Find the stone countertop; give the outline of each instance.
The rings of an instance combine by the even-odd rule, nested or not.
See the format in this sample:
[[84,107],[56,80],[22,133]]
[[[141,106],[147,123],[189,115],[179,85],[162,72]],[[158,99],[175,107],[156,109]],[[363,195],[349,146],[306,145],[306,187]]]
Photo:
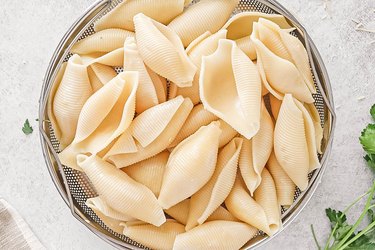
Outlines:
[[[38,102],[42,81],[51,56],[62,36],[73,22],[94,0],[83,0],[79,1],[57,0],[44,1],[40,0],[18,1],[8,4],[0,0],[0,126],[1,130],[0,149],[0,196],[13,205],[23,217],[37,236],[48,249],[112,249],[106,243],[98,238],[72,217],[68,208],[59,195],[50,178],[43,159],[37,129]],[[375,34],[355,31],[356,24],[350,19],[355,19],[375,28],[375,2],[371,0],[279,0],[283,4],[298,16],[311,36],[321,53],[331,78],[337,113],[337,123],[334,145],[328,168],[319,187],[310,202],[293,223],[262,249],[316,249],[310,230],[310,224],[314,224],[319,238],[322,242],[330,229],[323,209],[329,207],[342,209],[357,197],[368,189],[373,179],[372,173],[366,168],[362,158],[363,152],[358,142],[358,137],[361,131],[370,121],[369,108],[375,101]],[[31,135],[25,136],[20,129],[27,117],[36,131]]]

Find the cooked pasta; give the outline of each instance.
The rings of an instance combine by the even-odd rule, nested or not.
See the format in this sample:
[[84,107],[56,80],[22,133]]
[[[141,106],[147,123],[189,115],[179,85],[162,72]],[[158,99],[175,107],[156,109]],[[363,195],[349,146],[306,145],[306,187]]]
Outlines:
[[117,234],[122,234],[124,229],[124,226],[122,226],[122,221],[117,220],[105,215],[96,207],[92,204],[86,203],[87,206],[91,208],[101,221],[110,229],[114,232],[119,233]]
[[275,122],[278,118],[279,113],[282,102],[282,101],[278,99],[271,94],[269,94],[270,104],[272,112],[273,117],[275,120]]
[[[202,102],[205,108],[229,124],[242,135],[250,139],[258,132],[260,123],[261,81],[257,70],[254,64],[237,46],[235,42],[225,39],[221,39],[218,48],[211,56],[203,57],[202,66],[202,70],[200,78],[200,94]],[[221,84],[216,83],[221,82]]]
[[220,120],[218,120],[220,124],[220,128],[222,131],[222,133],[219,139],[219,148],[221,148],[231,141],[234,137],[238,135],[237,131],[235,130],[228,124],[222,120],[218,119]]
[[167,101],[167,83],[166,79],[161,77],[153,71],[146,66],[147,71],[151,79],[155,89],[159,104]]
[[[221,132],[218,122],[213,122],[209,125],[203,127],[183,141],[172,151],[165,170],[163,181],[158,200],[161,205],[165,210],[173,206],[194,194],[196,192],[206,184],[214,173],[217,157],[219,143],[219,139]],[[173,187],[180,187],[177,189]]]
[[122,47],[107,53],[100,52],[88,54],[89,55],[84,55],[83,54],[82,59],[85,65],[90,65],[95,63],[99,63],[105,65],[114,67],[123,65],[124,54],[124,50],[123,47]]
[[169,27],[178,34],[181,39],[184,46],[186,47],[195,39],[207,31],[210,31],[212,34],[215,33],[223,26],[230,16],[239,2],[239,0],[205,0],[197,3],[193,5],[188,8],[180,15],[171,22],[168,26]]
[[240,221],[232,215],[229,211],[222,206],[220,206],[207,218],[206,222],[219,220],[230,221]]
[[315,130],[316,144],[316,151],[320,154],[322,154],[321,143],[322,145],[323,133],[323,128],[322,128],[320,115],[317,109],[314,104],[305,104],[305,107],[308,111],[313,121]]
[[136,153],[138,150],[136,143],[133,137],[132,136],[131,131],[132,130],[128,129],[124,131],[124,132],[116,141],[110,148],[103,158],[105,160],[107,160],[110,156],[115,155],[127,153]]
[[122,222],[132,221],[136,220],[134,218],[123,213],[117,211],[110,207],[110,205],[103,199],[99,196],[96,197],[87,199],[85,203],[86,205],[95,211],[99,211],[106,216]]
[[168,100],[175,98],[177,95],[178,87],[175,83],[171,82],[169,83],[168,94]]
[[91,85],[94,92],[98,91],[98,90],[111,80],[117,75],[116,71],[111,67],[104,65],[96,63],[95,64],[91,64],[88,68],[88,74]]
[[186,225],[188,217],[188,215],[190,207],[190,199],[186,199],[168,209],[164,210],[164,212],[173,218],[177,221],[184,225]]
[[254,46],[251,41],[250,36],[246,36],[235,40],[238,47],[252,60],[256,60],[257,58],[256,51]]

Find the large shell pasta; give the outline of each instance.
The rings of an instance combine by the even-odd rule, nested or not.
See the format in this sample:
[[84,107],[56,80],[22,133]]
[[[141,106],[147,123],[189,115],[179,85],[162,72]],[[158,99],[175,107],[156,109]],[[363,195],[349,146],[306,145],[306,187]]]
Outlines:
[[123,47],[119,48],[107,53],[100,52],[92,53],[87,55],[83,55],[82,58],[84,64],[88,66],[92,64],[97,63],[105,65],[114,67],[119,66],[123,66],[124,61],[124,51]]
[[83,106],[92,93],[92,90],[87,71],[87,67],[83,65],[80,56],[74,54],[69,60],[67,64],[66,69],[57,90],[53,100],[52,109],[55,118],[60,132],[60,147],[64,148],[73,141],[80,113]]
[[[106,162],[94,155],[89,157],[85,155],[77,155],[77,162],[86,174],[101,197],[114,209],[120,212],[124,212],[130,216],[157,226],[162,225],[166,220],[165,216],[162,209],[158,203],[156,198],[152,192],[145,186],[133,180],[126,174],[109,163]],[[138,202],[142,198],[142,203]]]
[[191,197],[189,215],[185,230],[189,230],[191,229],[199,224],[203,224],[212,213],[225,201],[233,186],[236,176],[238,162],[243,140],[240,138],[235,138],[219,152],[217,163],[214,174],[208,182],[208,183]]
[[154,86],[159,103],[163,103],[163,102],[167,101],[167,83],[166,79],[160,76],[146,66],[147,71],[154,85]]
[[217,32],[225,23],[239,2],[239,0],[204,0],[187,8],[183,13],[172,21],[168,26],[179,35],[185,47],[186,47],[195,39],[205,32],[209,30],[212,34]]
[[96,52],[109,52],[122,47],[127,37],[134,37],[134,33],[126,30],[118,29],[107,29],[98,32],[81,40],[74,44],[71,50],[72,53],[83,54],[88,54]]
[[279,113],[281,107],[282,101],[278,99],[271,94],[269,94],[270,104],[272,113],[274,120],[277,120]]
[[173,32],[170,28],[149,18],[142,14],[138,14],[134,17],[134,21],[136,30],[136,35],[139,51],[146,65],[156,73],[172,81],[180,87],[188,87],[192,85],[192,82],[197,69],[195,65],[191,62],[186,53],[180,39],[177,34]]
[[[174,140],[176,136],[186,120],[193,107],[192,102],[188,99],[184,99],[184,100],[180,107],[176,112],[172,119],[165,129],[156,140],[146,147],[142,147],[141,145],[137,144],[137,152],[133,153],[123,153],[111,156],[107,159],[112,162],[119,168],[125,167],[151,157],[163,151],[169,146],[170,142]],[[116,146],[121,148],[123,146]]]
[[95,211],[99,211],[106,216],[122,222],[132,221],[136,220],[134,218],[123,213],[117,211],[110,207],[108,203],[103,199],[99,196],[96,197],[87,199],[85,203],[86,205]]
[[169,154],[168,152],[163,152],[155,156],[146,160],[127,167],[122,169],[126,174],[136,181],[144,185],[150,189],[158,198],[162,182],[164,171],[166,165],[168,160]]
[[287,94],[283,101],[275,127],[274,138],[274,147],[276,158],[284,170],[293,181],[302,191],[306,189],[308,184],[308,175],[310,167],[309,164],[309,154],[304,123],[304,117],[302,111],[298,108],[292,95]]
[[116,6],[116,7],[95,23],[94,28],[97,31],[110,28],[119,28],[134,31],[134,27],[133,18],[137,13],[142,13],[151,18],[163,24],[167,24],[171,21],[183,11],[184,5],[184,0],[155,0],[151,1],[145,0],[132,0],[130,1],[126,0]]
[[202,70],[200,78],[200,94],[202,102],[205,108],[229,124],[242,135],[248,139],[250,139],[258,132],[260,124],[261,83],[258,72],[253,62],[239,49],[234,41],[222,39],[219,43],[218,49],[211,55],[203,58],[202,65]]
[[231,141],[234,137],[238,135],[238,132],[232,128],[229,124],[224,121],[219,119],[220,127],[220,128],[222,131],[222,133],[219,140],[219,148],[221,148]]
[[167,214],[176,220],[184,225],[186,225],[188,217],[188,215],[190,207],[190,199],[187,199],[179,203],[168,209],[164,210],[166,214]]
[[[218,122],[213,122],[209,125],[203,127],[182,142],[172,151],[165,170],[163,181],[158,201],[165,210],[173,206],[192,195],[206,184],[213,174],[215,169],[217,158],[218,149],[221,130]],[[176,185],[180,188],[175,189]]]
[[262,111],[260,125],[260,129],[258,133],[250,140],[244,139],[243,147],[242,147],[240,159],[239,164],[241,173],[244,181],[252,196],[261,182],[261,175],[264,168],[273,149],[273,137],[274,125],[272,119],[267,110],[263,102],[262,104]]
[[226,209],[222,206],[220,206],[207,218],[206,222],[219,220],[230,221],[240,221],[235,217]]
[[124,131],[124,132],[115,142],[106,153],[104,157],[102,159],[107,160],[110,156],[115,155],[127,153],[136,153],[138,150],[137,145],[131,133],[131,132],[130,128]]
[[270,158],[267,163],[267,168],[271,175],[275,183],[275,185],[277,193],[277,199],[279,204],[285,206],[289,206],[293,204],[295,191],[296,186],[286,173],[278,162],[274,153],[275,152],[273,152],[270,157]]
[[197,250],[200,249],[204,250],[208,249],[223,250],[234,250],[239,249],[257,233],[256,229],[244,223],[239,222],[227,221],[222,221],[218,220],[205,223],[185,233],[177,235],[173,248],[173,249],[178,250],[193,249]]
[[238,47],[252,60],[256,60],[257,57],[255,47],[252,42],[250,36],[245,36],[247,37],[240,38],[235,40]]
[[154,85],[148,72],[139,53],[137,45],[134,37],[130,37],[125,40],[124,49],[124,70],[129,71],[138,71],[139,75],[139,82],[136,97],[137,100],[136,105],[136,109],[137,115],[148,109],[158,104],[158,97]]
[[316,144],[316,151],[321,154],[322,154],[322,148],[321,150],[323,135],[323,129],[321,123],[321,118],[319,113],[317,109],[314,104],[305,104],[305,107],[308,111],[313,121],[315,130]]
[[88,74],[93,91],[95,92],[98,90],[111,80],[117,76],[117,74],[115,70],[111,67],[104,65],[96,63],[95,64],[91,64],[88,68]]

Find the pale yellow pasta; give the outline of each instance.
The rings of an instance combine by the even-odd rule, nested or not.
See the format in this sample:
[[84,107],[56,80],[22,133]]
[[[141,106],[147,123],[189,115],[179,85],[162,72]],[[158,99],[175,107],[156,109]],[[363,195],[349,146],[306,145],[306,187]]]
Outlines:
[[193,0],[184,0],[184,6],[187,6],[192,3]]
[[85,65],[90,65],[95,63],[99,63],[105,65],[114,67],[123,65],[124,54],[124,50],[123,48],[119,48],[107,53],[98,52],[85,55],[82,56],[82,59]]
[[232,215],[229,211],[222,206],[220,206],[207,218],[206,222],[219,220],[230,221],[240,221]]
[[170,145],[169,147],[174,147],[180,143],[182,141],[197,131],[200,127],[205,126],[218,119],[216,116],[204,109],[203,105],[201,104],[200,104],[195,106],[180,131],[175,139]]
[[225,201],[233,186],[236,177],[238,162],[243,140],[240,138],[235,138],[219,152],[216,167],[214,173],[211,178],[199,191],[192,195],[190,205],[188,220],[185,228],[187,231],[193,228],[199,224],[203,224],[212,213]]
[[155,20],[164,24],[168,24],[172,20],[181,13],[183,12],[184,6],[184,0],[151,0],[153,1],[145,0],[126,0],[119,4],[112,10],[97,21],[94,25],[94,29],[97,31],[109,28],[119,28],[134,31],[134,27],[133,18],[137,13],[142,13],[151,18]]
[[247,37],[240,38],[235,40],[238,47],[252,60],[256,60],[257,57],[255,48],[251,41],[250,36],[245,36]]
[[175,83],[171,82],[169,83],[168,94],[168,100],[175,98],[177,95],[178,87]]
[[290,93],[298,99],[304,102],[310,103],[315,102],[310,91],[304,81],[295,65],[289,61],[276,55],[263,44],[259,39],[259,32],[258,23],[254,23],[253,32],[251,36],[252,41],[255,46],[257,54],[257,64],[264,86],[277,98],[282,100],[285,93]]
[[85,203],[86,205],[95,211],[99,211],[106,216],[122,222],[132,221],[136,220],[134,218],[123,213],[119,212],[115,210],[103,199],[99,196],[96,197],[87,199]]
[[127,37],[134,37],[134,33],[126,30],[120,29],[107,29],[98,32],[81,40],[74,44],[71,50],[71,53],[84,54],[88,54],[96,52],[109,52],[122,47]]
[[242,12],[231,17],[226,23],[223,28],[228,30],[228,34],[227,38],[229,39],[236,40],[252,34],[253,28],[253,23],[258,21],[261,17],[272,21],[278,24],[281,28],[286,29],[291,28],[290,24],[286,20],[284,16],[276,14],[268,14],[260,12]]
[[[195,39],[187,46],[186,51],[189,56],[189,52],[204,40],[213,34],[209,31],[207,31],[205,32]],[[192,62],[195,64],[197,64],[194,61]],[[199,63],[200,65],[200,62]]]
[[254,198],[257,203],[262,206],[266,214],[270,230],[272,234],[276,233],[278,231],[282,228],[281,215],[281,208],[277,198],[277,194],[275,185],[274,181],[271,176],[267,169],[264,169],[262,173],[262,181],[258,189],[254,193]]
[[116,168],[116,167],[94,155],[89,157],[85,155],[77,155],[77,164],[82,168],[101,197],[103,199],[110,204],[113,209],[126,214],[134,218],[147,222],[156,226],[162,225],[166,220],[165,216],[162,209],[158,203],[156,198],[152,192],[145,186],[135,181],[122,171]]
[[240,170],[244,181],[252,196],[256,190],[262,181],[261,176],[263,170],[266,164],[273,149],[273,137],[274,125],[272,119],[267,110],[263,102],[262,103],[262,107],[260,125],[260,129],[256,135],[250,140],[244,139],[243,147],[242,148],[239,163]]
[[144,185],[150,189],[158,198],[163,178],[164,170],[168,160],[169,153],[165,151],[153,157],[122,169],[126,174],[136,181]]
[[215,169],[217,158],[218,149],[221,130],[218,122],[212,122],[210,125],[202,127],[192,135],[183,141],[172,151],[165,170],[163,181],[158,200],[161,205],[165,210],[173,206],[194,194],[207,183],[213,174]]
[[323,135],[323,129],[321,125],[321,120],[320,115],[317,109],[314,104],[305,104],[305,107],[308,111],[313,121],[315,130],[316,144],[316,151],[321,154],[322,154],[322,148],[321,150]]
[[192,82],[197,69],[195,65],[191,62],[186,53],[180,39],[176,33],[168,27],[160,23],[155,21],[140,13],[135,16],[134,20],[136,31],[136,38],[139,51],[146,65],[156,73],[172,81],[180,87],[187,87],[192,85]]
[[277,193],[277,198],[279,205],[286,206],[290,206],[293,204],[295,191],[296,186],[286,173],[278,162],[274,153],[275,152],[273,152],[270,157],[270,158],[267,163],[267,168],[274,180]]
[[212,34],[215,33],[223,26],[230,16],[239,2],[239,0],[205,0],[197,3],[193,5],[188,8],[180,15],[171,22],[168,26],[169,27],[178,34],[181,39],[184,46],[186,47],[195,39],[205,32],[209,30]]
[[309,154],[306,136],[304,117],[302,112],[295,103],[292,95],[288,94],[285,96],[281,106],[278,118],[276,122],[274,136],[274,147],[276,158],[284,170],[297,186],[303,191],[308,187],[308,175],[310,167],[309,164]]
[[110,148],[103,158],[105,160],[107,160],[110,156],[125,153],[136,153],[138,150],[136,143],[133,137],[132,138],[131,130],[127,129],[116,141]]
[[109,161],[113,162],[118,168],[122,168],[146,159],[156,155],[166,149],[169,145],[175,138],[181,128],[186,120],[193,107],[193,105],[189,99],[184,99],[184,101],[180,107],[176,112],[172,119],[168,125],[158,138],[145,148],[138,144],[137,145],[137,152],[133,153],[125,153],[114,155],[109,157]]
[[122,224],[123,222],[119,220],[111,218],[111,217],[105,215],[98,209],[95,206],[87,204],[94,212],[103,223],[110,229],[115,232],[119,234],[123,234],[124,227]]
[[201,250],[211,249],[220,250],[235,250],[239,249],[247,242],[256,235],[257,231],[255,228],[248,225],[244,223],[239,222],[227,221],[218,220],[205,223],[185,233],[179,234],[176,238],[173,248],[175,250],[184,250],[188,249]]
[[96,75],[94,71],[90,68],[92,67],[88,67],[87,70],[89,79],[93,92],[95,92],[99,90],[99,89],[103,87],[103,84]]
[[78,118],[82,108],[86,101],[92,95],[92,90],[87,71],[87,67],[83,65],[80,56],[74,54],[69,60],[67,64],[66,69],[54,97],[52,107],[52,111],[55,117],[57,124],[57,126],[60,130],[60,148],[63,149],[73,141],[77,126]]
[[[316,93],[316,90],[311,71],[307,52],[301,41],[296,37],[292,35],[287,31],[282,29],[275,23],[269,20],[260,17],[259,22],[259,34],[263,43],[262,35],[262,31],[265,30],[266,32],[266,36],[269,40],[267,41],[272,41],[269,47],[266,43],[266,46],[277,55],[281,57],[294,63],[301,75],[305,83],[309,89],[312,93]],[[275,53],[277,51],[282,53]]]
[[202,70],[200,78],[200,94],[202,102],[205,108],[226,122],[242,135],[250,139],[258,132],[260,123],[261,84],[261,81],[257,70],[253,62],[239,49],[234,41],[221,39],[217,50],[210,56],[203,57],[202,62]]
[[186,225],[188,217],[188,215],[190,207],[190,199],[188,199],[181,201],[181,202],[168,209],[164,210],[164,212],[176,220],[184,225]]
[[176,236],[180,234],[185,232],[184,226],[177,222],[173,220],[168,219],[164,224],[159,227],[152,225],[148,224],[138,225],[129,226],[126,222],[123,234],[133,240],[149,248],[157,250],[161,250],[172,249]]
[[88,68],[88,74],[90,81],[91,84],[94,91],[95,92],[98,90],[115,77],[117,76],[117,74],[115,70],[111,67],[97,63],[93,63],[95,64],[91,64]]
[[275,120],[276,121],[278,117],[282,102],[282,101],[278,99],[271,94],[269,94],[270,104],[272,112],[273,117]]
[[161,77],[153,71],[146,66],[147,71],[154,85],[154,86],[159,103],[162,103],[167,101],[167,84],[166,79]]
[[231,192],[225,201],[225,204],[229,212],[237,218],[244,222],[261,230],[272,237],[273,233],[270,229],[268,222],[267,216],[262,206],[255,201],[250,195],[247,191],[245,185],[242,181],[240,176],[238,173],[235,183]]
[[110,143],[124,132],[129,126],[134,116],[135,110],[135,95],[138,84],[138,72],[122,72],[89,98],[84,105],[80,114],[77,126],[77,131],[73,143],[59,154],[61,163],[74,169],[78,169],[75,158],[78,153],[87,153],[96,154],[106,148]]
[[237,131],[233,129],[230,125],[223,121],[224,120],[219,119],[218,121],[220,122],[220,128],[222,131],[222,133],[219,139],[219,148],[221,148],[231,141],[234,137],[238,135]]

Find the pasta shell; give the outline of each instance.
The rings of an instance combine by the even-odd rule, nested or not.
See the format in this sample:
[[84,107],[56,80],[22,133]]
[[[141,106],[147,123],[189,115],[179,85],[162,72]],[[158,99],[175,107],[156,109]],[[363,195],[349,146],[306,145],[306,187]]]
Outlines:
[[171,144],[170,147],[174,147],[177,145],[182,141],[188,137],[196,132],[200,127],[205,126],[218,119],[216,116],[209,112],[205,110],[202,104],[198,104],[200,105],[195,106],[180,131],[175,139]]
[[257,58],[255,47],[252,42],[249,35],[245,37],[241,38],[235,40],[238,47],[252,60],[256,60]]
[[187,231],[193,228],[199,224],[203,224],[207,219],[225,200],[232,188],[236,177],[238,162],[243,140],[240,138],[236,138],[219,152],[218,158],[215,170],[213,175],[209,181],[199,191],[192,195],[190,205],[188,220],[185,228]]
[[146,66],[147,71],[154,85],[154,86],[159,103],[162,103],[167,101],[167,83],[166,79],[161,77],[154,72]]
[[191,4],[193,0],[184,0],[184,5],[185,7]]
[[292,95],[286,94],[284,98],[276,124],[274,135],[274,147],[276,158],[284,170],[297,186],[303,191],[307,188],[308,184],[309,162],[309,154],[305,130],[303,114],[294,101]]
[[[195,39],[188,45],[186,49],[186,53],[190,54],[188,53],[193,49],[200,43],[204,40],[212,35],[213,34],[209,31],[207,31],[205,32]],[[194,61],[192,62],[195,64],[197,64]],[[200,62],[199,63],[200,65]]]
[[180,87],[188,87],[192,85],[192,82],[197,69],[195,65],[191,62],[186,53],[179,37],[168,27],[149,18],[141,13],[135,16],[134,20],[136,31],[136,38],[139,51],[146,65],[156,73],[174,82]]
[[259,130],[260,116],[261,90],[261,81],[257,70],[252,61],[237,47],[235,42],[229,40],[221,39],[219,43],[218,49],[210,56],[203,57],[202,64],[202,70],[200,78],[200,92],[202,103],[206,109],[225,121],[229,124],[242,135],[249,139],[253,137]]
[[126,39],[124,46],[124,70],[129,71],[138,71],[139,75],[139,83],[136,98],[137,102],[136,103],[136,109],[137,115],[148,109],[158,104],[158,99],[156,91],[153,83],[138,51],[138,48],[136,43],[134,37],[131,37]]
[[222,120],[219,119],[218,121],[220,122],[220,128],[222,131],[222,133],[219,140],[219,148],[221,148],[231,141],[234,137],[238,135],[237,131],[235,130],[228,124]]
[[110,217],[103,214],[98,208],[93,205],[87,204],[94,212],[103,223],[110,229],[114,232],[118,233],[119,234],[123,234],[124,226],[123,226],[121,221]]
[[184,226],[177,222],[173,220],[167,220],[164,224],[159,227],[147,224],[142,225],[126,226],[123,232],[124,235],[141,244],[155,250],[161,250],[172,249],[176,236],[180,234],[185,232]]
[[[265,44],[269,49],[279,56],[295,64],[309,90],[313,93],[316,93],[316,90],[311,71],[307,52],[304,46],[300,40],[296,37],[292,35],[287,31],[282,29],[275,23],[269,20],[261,18],[259,20],[259,33],[262,37],[262,30],[268,30],[269,38],[274,42],[269,45]],[[276,51],[281,52],[280,55]],[[261,39],[262,43],[264,41]]]
[[130,216],[157,226],[162,225],[166,220],[165,216],[153,193],[145,186],[133,180],[126,174],[109,163],[106,162],[94,155],[89,157],[84,155],[77,155],[77,162],[86,174],[101,197],[117,211],[125,213]]
[[260,129],[258,133],[250,140],[244,139],[243,147],[242,148],[239,163],[240,168],[242,176],[247,187],[252,196],[262,181],[261,176],[263,170],[266,164],[273,149],[273,137],[274,125],[272,119],[269,114],[263,102],[262,103],[262,111],[260,125]]
[[207,218],[206,222],[219,220],[230,221],[240,221],[232,215],[229,211],[222,206],[220,206]]
[[167,24],[174,19],[178,15],[183,12],[184,6],[184,0],[155,0],[151,1],[147,0],[133,0],[129,1],[125,1],[119,4],[112,10],[107,14],[101,18],[95,23],[94,28],[97,31],[109,28],[119,28],[134,31],[134,27],[133,18],[136,14],[141,13],[163,24]]
[[320,154],[322,154],[322,148],[321,150],[322,145],[323,133],[323,129],[321,125],[321,120],[320,115],[317,109],[314,104],[305,104],[305,107],[308,111],[313,121],[315,130],[316,144],[316,151]]
[[128,221],[132,221],[136,220],[132,217],[117,211],[110,207],[108,203],[99,196],[96,197],[87,199],[85,203],[86,205],[95,211],[99,211],[106,216],[115,219],[115,220],[124,222]]
[[107,29],[98,32],[81,40],[74,44],[71,50],[71,53],[82,54],[88,54],[96,52],[109,52],[122,47],[127,37],[135,37],[134,33],[126,30],[118,29]]
[[88,68],[88,74],[92,88],[94,92],[98,91],[98,90],[111,80],[117,76],[117,74],[115,70],[111,67],[105,65],[99,64],[95,63],[97,64],[91,64]]
[[275,152],[273,152],[270,157],[270,158],[267,163],[267,168],[268,170],[272,176],[273,180],[274,180],[277,193],[277,199],[280,205],[285,206],[290,206],[293,204],[295,191],[296,186],[286,173],[278,162],[274,153]]
[[102,159],[107,160],[110,156],[125,153],[135,153],[138,151],[137,146],[133,138],[129,129],[127,129],[116,141],[114,144]]
[[230,16],[239,2],[239,0],[205,0],[197,3],[193,5],[188,8],[180,15],[171,22],[168,26],[169,27],[178,34],[181,39],[184,46],[186,47],[194,40],[206,31],[210,31],[212,34],[215,33],[223,26]]
[[178,250],[192,249],[199,250],[213,249],[218,250],[235,250],[239,249],[257,233],[256,229],[244,223],[239,222],[227,221],[220,221],[219,220],[205,223],[185,233],[180,234],[176,237],[173,249]]
[[125,167],[138,162],[149,158],[161,152],[166,149],[169,145],[175,138],[181,128],[186,120],[193,107],[193,105],[189,99],[185,99],[181,105],[174,115],[171,121],[160,135],[151,144],[146,147],[142,147],[141,145],[137,144],[137,148],[138,148],[136,153],[125,153],[114,155],[109,157],[109,161],[113,162],[119,168]]
[[[214,122],[209,125],[201,128],[195,133],[183,141],[172,151],[165,170],[163,181],[158,201],[165,210],[173,206],[192,195],[205,185],[213,175],[216,163],[219,143],[219,139],[221,132],[218,122]],[[174,187],[180,187],[177,189]]]
[[267,14],[260,12],[243,12],[233,16],[224,24],[223,29],[227,29],[228,33],[227,38],[232,40],[236,40],[250,35],[253,31],[253,23],[257,22],[260,18],[264,18],[272,21],[278,24],[281,28],[286,29],[291,28],[290,24],[286,20],[284,16],[276,14]]
[[282,101],[278,99],[271,94],[269,96],[271,109],[272,111],[273,119],[274,117],[275,121],[278,119],[279,112],[281,107]]
[[60,138],[60,145],[63,149],[73,141],[78,121],[79,114],[87,99],[91,96],[92,92],[91,84],[90,83],[87,72],[87,67],[82,64],[81,58],[77,55],[73,55],[68,61],[64,75],[58,87],[54,97],[52,110],[61,133]]
[[168,152],[163,152],[151,158],[146,160],[127,167],[122,169],[126,174],[136,181],[144,185],[150,189],[154,194],[158,198],[162,182],[164,171],[166,165],[168,160],[169,154]]
[[267,169],[264,169],[262,173],[262,181],[258,189],[254,193],[254,198],[257,203],[262,206],[266,214],[269,227],[272,234],[276,233],[278,231],[282,228],[281,215],[281,208],[277,199],[277,196],[275,184],[270,174]]
[[227,198],[225,204],[229,212],[237,218],[244,222],[261,230],[270,236],[274,235],[270,228],[268,222],[267,216],[262,206],[255,201],[246,190],[246,188],[239,175],[237,173],[237,177],[235,183],[231,192]]
[[123,63],[124,55],[124,51],[123,47],[118,49],[117,49],[107,53],[97,52],[99,53],[94,53],[82,56],[82,61],[83,59],[84,64],[88,66],[95,63],[99,63],[105,65],[114,67],[118,66],[122,66],[124,62]]
[[170,100],[176,97],[177,95],[178,87],[175,83],[171,82],[169,84],[168,99],[169,100]]
[[164,210],[164,212],[176,220],[184,225],[186,225],[188,217],[188,215],[190,207],[190,199],[187,199],[179,203],[168,209]]
[[314,100],[309,89],[304,82],[298,70],[294,64],[276,55],[263,44],[259,39],[258,23],[254,23],[253,32],[251,36],[252,41],[255,46],[257,54],[257,64],[264,86],[277,98],[282,100],[285,93],[290,93],[298,99],[304,102],[310,103],[314,102]]

